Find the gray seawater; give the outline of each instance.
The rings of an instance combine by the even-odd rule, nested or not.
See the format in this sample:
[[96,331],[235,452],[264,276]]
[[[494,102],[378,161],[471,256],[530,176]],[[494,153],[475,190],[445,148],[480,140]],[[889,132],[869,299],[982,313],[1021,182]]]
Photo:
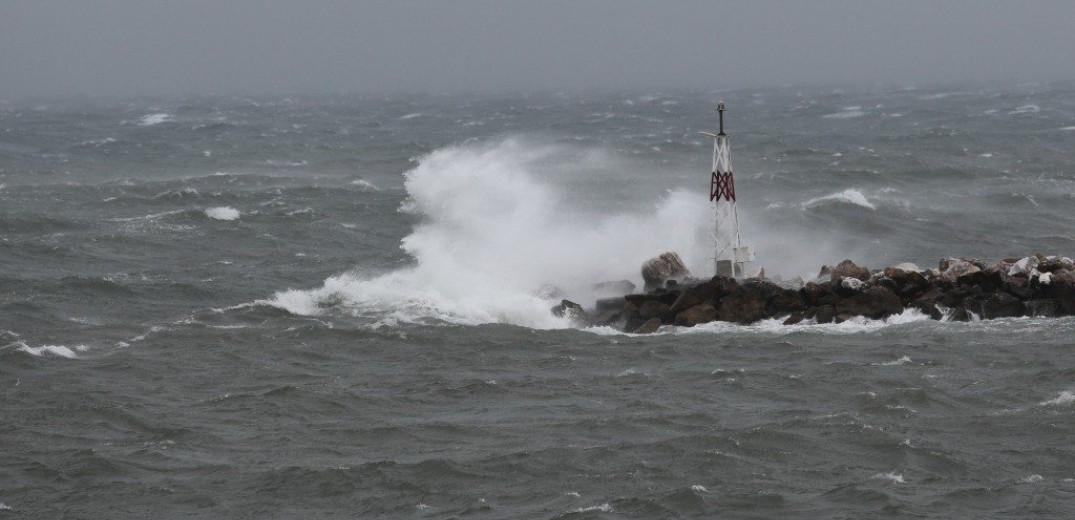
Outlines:
[[547,313],[565,295],[589,304],[593,282],[638,277],[640,262],[667,249],[677,249],[697,272],[705,273],[709,145],[697,131],[713,129],[715,100],[726,101],[744,236],[769,273],[791,278],[848,257],[873,268],[910,260],[928,268],[949,254],[997,259],[1037,252],[1075,256],[1075,88],[1067,84],[933,88],[781,88],[704,92],[603,92],[524,95],[77,100],[0,104],[0,518],[674,518],[1075,517],[1075,320],[1026,318],[964,323],[935,322],[910,312],[881,323],[862,320],[835,325],[719,324],[634,337],[605,328],[579,330]]

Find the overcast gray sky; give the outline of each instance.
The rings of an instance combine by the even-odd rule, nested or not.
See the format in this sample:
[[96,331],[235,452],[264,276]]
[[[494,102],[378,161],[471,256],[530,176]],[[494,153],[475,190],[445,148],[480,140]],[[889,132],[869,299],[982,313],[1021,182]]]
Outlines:
[[522,1],[464,0],[460,1],[104,0],[0,0],[0,99],[37,95],[165,95],[211,93],[298,93],[571,89],[575,88],[690,87],[716,88],[804,83],[948,83],[974,81],[1042,81],[1075,79],[1075,1],[774,1],[630,1],[626,0]]

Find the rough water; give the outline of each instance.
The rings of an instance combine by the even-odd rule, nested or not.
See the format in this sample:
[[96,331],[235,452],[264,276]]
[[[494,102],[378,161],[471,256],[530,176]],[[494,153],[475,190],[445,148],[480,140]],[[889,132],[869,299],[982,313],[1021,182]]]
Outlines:
[[1075,87],[1068,85],[976,86],[957,88],[780,88],[706,92],[606,92],[521,95],[83,100],[0,103],[0,518],[674,518],[1073,517],[1075,508],[1075,319],[1022,318],[964,323],[937,322],[910,311],[884,322],[856,320],[834,325],[714,324],[635,337],[604,328],[578,330],[548,312],[562,297],[592,303],[594,282],[627,278],[640,285],[640,263],[665,250],[677,250],[696,273],[706,274],[710,143],[696,132],[714,129],[716,100],[725,100],[743,237],[771,276],[809,275],[846,257],[873,268],[909,261],[931,268],[941,256],[1012,257],[1037,252],[1075,256]]

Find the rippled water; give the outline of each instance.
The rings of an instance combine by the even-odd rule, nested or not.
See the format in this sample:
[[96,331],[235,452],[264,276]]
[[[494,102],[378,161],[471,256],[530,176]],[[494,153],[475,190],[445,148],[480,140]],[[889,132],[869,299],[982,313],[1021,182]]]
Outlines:
[[858,320],[835,325],[719,324],[631,337],[606,328],[578,330],[547,312],[562,296],[592,302],[595,281],[639,278],[640,262],[667,249],[678,250],[695,272],[705,273],[709,146],[696,131],[712,129],[714,101],[727,102],[744,238],[770,273],[793,278],[848,257],[875,268],[909,260],[930,267],[947,254],[1000,259],[1037,251],[1075,256],[1074,90],[1067,86],[1025,86],[955,89],[806,89],[372,98],[99,100],[0,105],[0,498],[0,517],[453,518],[876,517],[1072,517],[1075,503],[1075,318],[939,323],[911,311],[883,322]]

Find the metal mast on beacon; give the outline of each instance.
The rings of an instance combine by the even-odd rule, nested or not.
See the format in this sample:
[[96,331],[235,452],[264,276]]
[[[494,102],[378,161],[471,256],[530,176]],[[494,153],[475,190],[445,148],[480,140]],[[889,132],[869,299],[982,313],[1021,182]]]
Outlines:
[[747,276],[744,264],[755,260],[755,255],[750,247],[741,245],[736,205],[736,195],[728,139],[724,129],[724,115],[725,105],[720,101],[717,108],[719,115],[719,133],[699,132],[714,139],[710,193],[709,197],[713,208],[713,225],[710,237],[713,242],[715,275],[741,278]]

